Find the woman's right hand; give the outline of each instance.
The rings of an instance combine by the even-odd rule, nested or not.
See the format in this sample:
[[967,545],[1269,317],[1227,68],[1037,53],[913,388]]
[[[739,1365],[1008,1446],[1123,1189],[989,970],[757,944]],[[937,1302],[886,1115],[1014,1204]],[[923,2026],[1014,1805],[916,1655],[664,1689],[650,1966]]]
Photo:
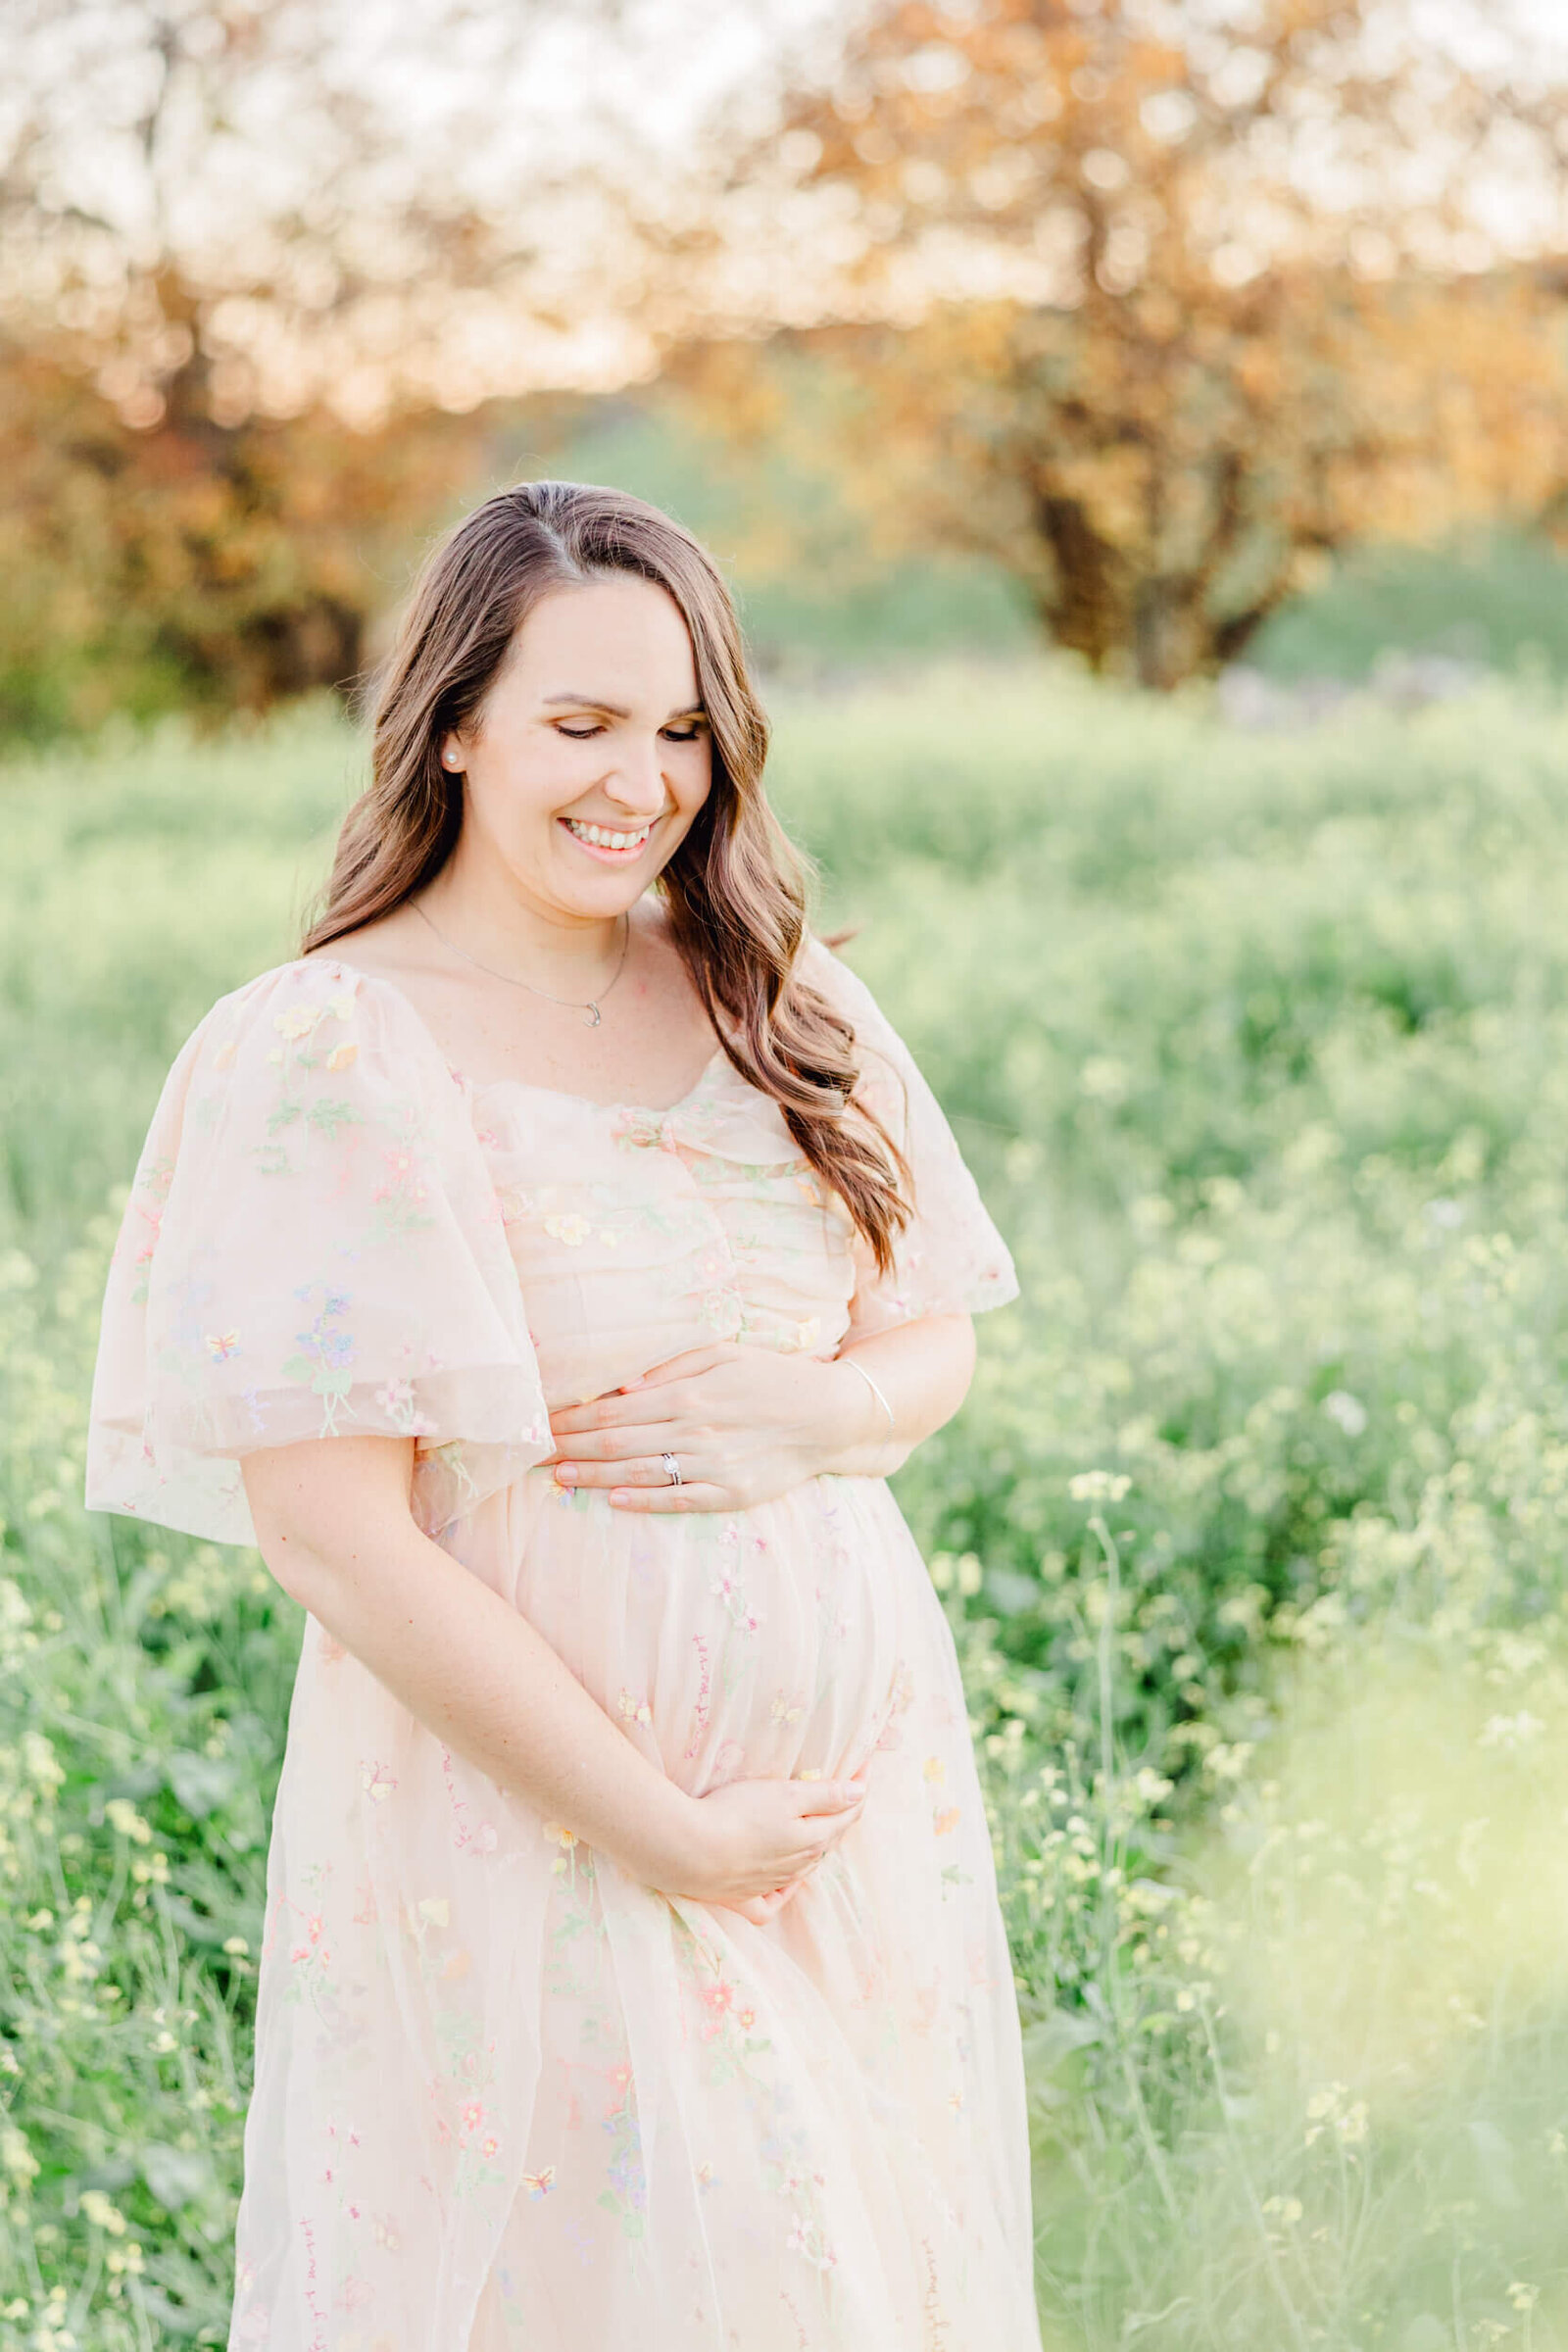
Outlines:
[[770,1920],[794,1897],[811,1870],[859,1818],[865,1794],[863,1776],[851,1779],[815,1782],[763,1778],[736,1780],[695,1800],[697,1838],[676,1884],[665,1885],[661,1890],[735,1910],[757,1925]]

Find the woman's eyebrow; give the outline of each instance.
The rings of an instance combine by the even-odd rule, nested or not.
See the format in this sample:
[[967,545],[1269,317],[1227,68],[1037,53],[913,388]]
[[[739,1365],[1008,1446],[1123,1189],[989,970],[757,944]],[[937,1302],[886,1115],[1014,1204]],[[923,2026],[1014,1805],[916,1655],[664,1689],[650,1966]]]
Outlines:
[[597,710],[624,719],[631,715],[629,710],[593,694],[567,692],[555,694],[543,699],[547,706],[566,705]]
[[[632,714],[628,710],[591,694],[558,693],[543,699],[546,707],[564,706],[596,710],[620,718],[629,718]],[[669,718],[698,717],[707,715],[700,700],[669,713]]]

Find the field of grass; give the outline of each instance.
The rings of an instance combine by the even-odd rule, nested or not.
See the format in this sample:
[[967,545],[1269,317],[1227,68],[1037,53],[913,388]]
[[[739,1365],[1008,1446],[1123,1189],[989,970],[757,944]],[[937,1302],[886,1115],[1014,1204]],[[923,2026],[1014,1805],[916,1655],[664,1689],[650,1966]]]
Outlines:
[[[902,1476],[901,1493],[954,1616],[991,1795],[1029,2050],[1042,2309],[1049,2352],[1457,2352],[1568,2349],[1568,711],[1544,687],[1502,686],[1411,717],[1360,707],[1301,739],[1227,732],[1199,696],[1157,705],[1043,665],[941,670],[780,709],[776,797],[822,868],[822,906],[942,1093],[1020,1264],[1026,1298],[983,1327],[982,1368],[964,1415]],[[6,1161],[0,1203],[0,2352],[113,2352],[222,2340],[268,1815],[301,1619],[254,1559],[80,1510],[82,1411],[111,1218],[168,1059],[214,995],[283,956],[360,765],[358,744],[329,714],[304,712],[260,734],[198,747],[175,734],[16,765],[6,775],[0,1024]]]

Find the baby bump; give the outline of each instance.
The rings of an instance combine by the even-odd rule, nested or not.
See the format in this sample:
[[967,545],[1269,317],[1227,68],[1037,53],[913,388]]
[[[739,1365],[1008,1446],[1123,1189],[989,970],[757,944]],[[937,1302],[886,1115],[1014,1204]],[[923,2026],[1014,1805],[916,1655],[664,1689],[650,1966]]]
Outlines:
[[613,1512],[598,1494],[559,1495],[547,1474],[533,1473],[513,1493],[511,1543],[516,1577],[510,1595],[606,1710],[671,1778],[697,1794],[739,1776],[834,1776],[856,1771],[877,1745],[899,1705],[902,1586],[912,1566],[923,1585],[924,1574],[896,1506],[880,1481],[813,1480],[775,1501],[740,1513],[643,1517]]

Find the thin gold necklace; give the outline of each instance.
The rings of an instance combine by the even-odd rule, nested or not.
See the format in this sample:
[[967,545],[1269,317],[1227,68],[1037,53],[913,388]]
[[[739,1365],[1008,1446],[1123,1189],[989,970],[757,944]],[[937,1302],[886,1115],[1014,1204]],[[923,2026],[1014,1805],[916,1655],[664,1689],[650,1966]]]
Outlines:
[[416,900],[409,902],[442,944],[480,970],[510,985],[520,988],[558,1005],[582,1012],[587,1026],[597,1028],[602,1020],[601,1004],[611,992],[621,974],[628,954],[630,933],[629,916],[624,914],[621,918],[624,928],[620,955],[612,976],[596,997],[584,1003],[558,998],[528,982],[490,967],[444,934]]

